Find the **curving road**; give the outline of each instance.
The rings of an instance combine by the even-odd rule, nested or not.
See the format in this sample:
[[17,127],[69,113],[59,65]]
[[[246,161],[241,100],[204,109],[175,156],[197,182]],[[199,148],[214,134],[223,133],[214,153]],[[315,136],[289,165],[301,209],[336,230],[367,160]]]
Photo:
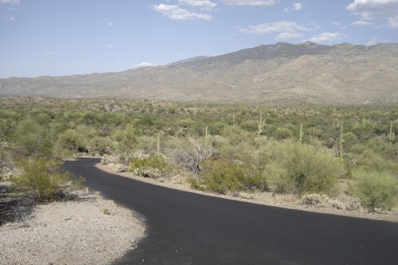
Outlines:
[[107,197],[145,216],[147,223],[147,237],[140,242],[135,250],[130,252],[114,264],[226,264],[230,265],[267,264],[314,264],[318,265],[333,264],[369,264],[398,265],[398,224],[394,223],[290,210],[211,197],[166,188],[107,173],[93,166],[100,160],[86,158],[76,162],[65,162],[65,169],[86,178],[85,185],[101,192]]

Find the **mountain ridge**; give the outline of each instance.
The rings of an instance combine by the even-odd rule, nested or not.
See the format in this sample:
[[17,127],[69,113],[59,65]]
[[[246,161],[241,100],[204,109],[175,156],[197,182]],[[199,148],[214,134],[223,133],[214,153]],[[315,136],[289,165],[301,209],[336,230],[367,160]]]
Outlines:
[[56,77],[44,76],[33,78],[10,78],[0,79],[0,98],[23,96],[44,96],[62,98],[120,98],[153,99],[194,102],[259,102],[278,99],[295,99],[318,103],[346,104],[389,103],[398,103],[398,44],[390,44],[386,43],[370,46],[356,45],[345,43],[329,46],[308,42],[300,44],[292,44],[281,42],[271,45],[263,45],[217,56],[198,56],[166,65],[141,67],[115,73],[96,73],[84,75],[60,76]]

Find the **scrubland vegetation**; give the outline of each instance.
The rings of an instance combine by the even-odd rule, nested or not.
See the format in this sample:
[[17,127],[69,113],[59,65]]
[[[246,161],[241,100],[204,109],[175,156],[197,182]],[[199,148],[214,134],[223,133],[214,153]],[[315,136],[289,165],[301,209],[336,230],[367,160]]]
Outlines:
[[338,182],[343,180],[348,183],[350,195],[359,198],[362,205],[371,211],[377,209],[390,210],[396,205],[398,197],[398,143],[394,133],[398,131],[398,106],[322,106],[299,102],[292,103],[278,102],[264,104],[218,105],[195,104],[137,100],[62,100],[47,98],[15,98],[0,101],[0,167],[2,179],[15,181],[22,189],[31,190],[40,201],[51,197],[65,181],[81,182],[74,177],[60,171],[59,161],[83,154],[103,156],[103,161],[121,164],[120,171],[129,171],[146,178],[166,178],[176,175],[184,176],[193,189],[213,191],[217,193],[267,191],[276,193],[295,194],[299,196],[315,193],[333,196],[338,193]]

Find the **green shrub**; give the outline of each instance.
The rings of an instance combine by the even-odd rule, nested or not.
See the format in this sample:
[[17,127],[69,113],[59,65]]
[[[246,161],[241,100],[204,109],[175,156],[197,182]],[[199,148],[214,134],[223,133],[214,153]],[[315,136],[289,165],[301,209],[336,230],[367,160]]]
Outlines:
[[110,149],[112,145],[112,140],[106,137],[96,136],[92,137],[89,142],[90,146],[90,153],[94,154],[98,154],[102,156],[102,155],[107,154],[110,152]]
[[376,172],[378,171],[369,171],[362,169],[358,169],[353,172],[353,182],[350,188],[352,194],[359,197],[362,205],[372,211],[373,211],[377,208],[380,208],[384,210],[390,210],[397,204],[398,192],[398,182],[397,178],[393,176],[390,172],[386,171]]
[[361,139],[369,139],[372,137],[374,128],[375,128],[375,125],[368,121],[366,121],[352,128],[352,132],[357,135],[358,138]]
[[187,178],[187,182],[190,186],[193,189],[201,191],[205,191],[206,189],[207,188],[196,179],[194,178]]
[[292,131],[288,130],[290,129],[284,128],[279,128],[275,131],[274,136],[275,138],[279,140],[291,138],[293,135]]
[[14,137],[15,137],[15,150],[18,156],[41,156],[50,157],[52,152],[52,148],[53,146],[48,132],[33,120],[28,119],[20,122],[17,127]]
[[204,186],[205,186],[207,190],[226,195],[227,191],[239,191],[244,189],[244,173],[240,165],[235,164],[222,160],[213,161],[209,160],[202,163],[202,171],[199,176],[199,183]]
[[250,132],[257,132],[258,130],[258,126],[257,121],[253,120],[246,120],[248,121],[243,121],[241,125],[240,126],[244,129]]
[[321,137],[325,134],[324,131],[321,130],[313,127],[309,128],[307,130],[308,135],[315,138],[323,138]]
[[134,146],[134,149],[137,150],[141,150],[145,152],[146,153],[152,153],[157,151],[157,135],[155,136],[148,136],[145,135],[137,137],[137,142]]
[[81,183],[85,180],[81,177],[77,178],[69,172],[62,172],[61,163],[55,160],[51,160],[47,161],[42,158],[30,157],[32,158],[23,158],[16,162],[16,166],[21,170],[21,174],[11,180],[17,184],[19,190],[25,192],[31,193],[36,201],[46,201],[52,199],[58,191],[62,190],[68,183],[76,187],[81,188]]
[[369,147],[368,147],[364,144],[357,144],[353,145],[350,149],[350,152],[354,154],[358,154],[357,155],[361,154],[365,151],[369,149]]
[[387,142],[388,140],[383,136],[384,137],[378,136],[376,136],[368,140],[367,145],[367,146],[373,150],[378,153],[381,153],[386,150],[390,150],[390,146]]
[[54,149],[56,155],[60,157],[70,156],[71,155],[75,154],[81,150],[84,150],[86,145],[86,140],[83,136],[83,135],[73,129],[69,129],[64,132],[59,134],[57,143],[56,144]]
[[358,156],[357,161],[358,166],[368,171],[379,171],[377,172],[389,170],[391,169],[391,163],[387,160],[383,158],[380,154],[376,153],[372,150],[368,149],[369,150],[365,150],[362,154]]
[[243,168],[245,178],[244,182],[245,188],[245,190],[249,189],[251,191],[257,190],[260,191],[267,191],[268,189],[268,185],[266,176],[264,171],[264,167],[259,166],[255,165],[245,165]]
[[115,143],[115,147],[118,154],[122,154],[130,152],[134,144],[137,142],[136,137],[136,130],[134,126],[130,124],[128,125],[127,125],[125,129],[116,129],[113,133],[112,138],[114,139]]
[[270,161],[266,168],[267,175],[270,175],[270,185],[279,192],[291,192],[296,193],[300,196],[305,193],[331,193],[336,185],[338,178],[344,176],[344,166],[341,160],[335,158],[333,154],[328,150],[320,146],[315,147],[298,142],[284,141],[285,142],[270,144]]
[[198,179],[190,181],[192,188],[204,189],[218,193],[225,194],[229,191],[266,190],[267,188],[266,178],[264,177],[262,169],[253,165],[249,165],[241,162],[237,162],[233,163],[224,159],[218,160],[207,160],[203,162],[201,166],[202,170],[199,174]]
[[134,172],[137,175],[147,178],[153,178],[155,179],[160,177],[168,173],[168,172],[171,168],[168,164],[166,160],[166,157],[160,154],[150,156],[146,157],[135,158],[130,161],[130,171]]
[[[343,142],[344,147],[349,149],[350,148],[357,143],[358,139],[358,138],[354,133],[350,132],[347,132],[343,134],[344,144]],[[338,139],[338,143],[340,140],[341,139]]]
[[209,125],[209,131],[214,135],[220,135],[222,131],[222,130],[228,125],[222,122],[218,121],[216,123],[212,124]]
[[234,146],[235,146],[242,142],[246,141],[251,138],[252,135],[248,132],[236,126],[231,125],[229,126],[225,126],[222,131],[222,136],[228,139],[230,144]]
[[176,125],[183,128],[187,128],[192,127],[195,123],[195,121],[190,118],[186,118],[188,119],[181,119],[176,122]]

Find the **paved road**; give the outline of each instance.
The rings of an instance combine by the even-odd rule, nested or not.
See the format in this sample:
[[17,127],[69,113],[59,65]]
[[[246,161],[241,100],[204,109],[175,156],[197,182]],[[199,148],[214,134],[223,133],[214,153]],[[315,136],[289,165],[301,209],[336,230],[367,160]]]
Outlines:
[[230,265],[267,264],[314,264],[318,265],[333,264],[398,264],[398,224],[385,222],[297,211],[222,199],[169,189],[110,174],[93,167],[98,159],[83,159],[77,162],[66,162],[65,169],[86,178],[85,185],[102,192],[107,197],[144,215],[148,223],[147,237],[140,242],[136,250],[130,252],[115,264],[226,264]]

